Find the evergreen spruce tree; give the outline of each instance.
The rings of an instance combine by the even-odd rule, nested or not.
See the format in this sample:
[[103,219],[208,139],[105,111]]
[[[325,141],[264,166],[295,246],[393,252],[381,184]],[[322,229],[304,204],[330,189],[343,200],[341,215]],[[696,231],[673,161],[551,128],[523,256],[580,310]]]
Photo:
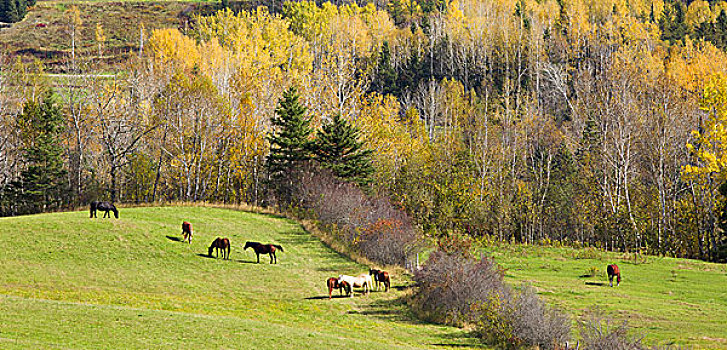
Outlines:
[[310,137],[313,131],[310,126],[310,119],[305,116],[306,108],[300,104],[296,89],[291,87],[283,95],[276,110],[271,122],[274,127],[268,138],[270,145],[270,153],[267,159],[266,167],[270,176],[270,188],[275,192],[279,201],[286,203],[291,200],[295,170],[304,165],[306,161],[310,160],[312,155],[312,144]]
[[714,27],[713,42],[715,46],[721,49],[727,49],[727,12],[724,10],[722,10],[716,20]]
[[0,22],[10,23],[14,23],[19,21],[23,19],[27,13],[27,7],[35,5],[35,1],[33,0],[29,2],[25,0],[0,0]]
[[21,213],[35,213],[61,207],[65,200],[66,194],[65,177],[67,173],[63,166],[63,148],[61,144],[61,134],[64,129],[64,118],[61,111],[61,107],[56,103],[52,92],[46,92],[41,102],[29,101],[24,105],[23,112],[17,119],[25,149],[23,158],[28,167],[21,172],[19,180],[12,183],[16,197],[21,203]]
[[372,151],[364,148],[362,143],[359,139],[359,130],[344,119],[340,115],[336,114],[331,121],[322,127],[322,131],[318,133],[315,143],[315,152],[317,159],[323,167],[330,168],[337,177],[358,183],[360,185],[364,185],[370,183],[370,176],[373,172],[373,168],[371,158]]
[[384,41],[378,58],[376,75],[371,86],[371,91],[376,91],[382,94],[391,94],[398,96],[400,92],[397,86],[397,75],[396,71],[391,64],[391,55],[389,45],[387,41]]

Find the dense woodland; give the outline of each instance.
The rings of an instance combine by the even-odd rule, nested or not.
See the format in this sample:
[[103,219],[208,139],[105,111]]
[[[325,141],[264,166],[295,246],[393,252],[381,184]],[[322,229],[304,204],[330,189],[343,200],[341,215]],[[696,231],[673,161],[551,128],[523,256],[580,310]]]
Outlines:
[[[0,211],[6,216],[78,206],[99,198],[117,202],[190,201],[244,202],[261,205],[281,204],[275,178],[282,170],[269,167],[271,142],[281,125],[274,122],[285,91],[294,86],[312,130],[306,136],[314,145],[318,129],[345,121],[356,127],[374,165],[368,176],[352,179],[368,196],[389,197],[394,205],[405,209],[424,233],[434,237],[468,236],[514,242],[579,244],[611,249],[714,260],[727,258],[727,237],[721,229],[727,192],[727,54],[727,1],[589,0],[410,1],[392,0],[362,4],[287,2],[243,11],[222,10],[212,16],[196,17],[190,28],[147,31],[141,28],[135,56],[114,74],[98,74],[96,63],[103,54],[106,39],[102,26],[82,22],[75,8],[68,9],[69,72],[76,74],[49,92],[50,78],[43,74],[43,65],[1,53],[0,78]],[[99,55],[76,56],[75,42],[93,40]],[[80,27],[94,28],[95,38],[78,38]]]

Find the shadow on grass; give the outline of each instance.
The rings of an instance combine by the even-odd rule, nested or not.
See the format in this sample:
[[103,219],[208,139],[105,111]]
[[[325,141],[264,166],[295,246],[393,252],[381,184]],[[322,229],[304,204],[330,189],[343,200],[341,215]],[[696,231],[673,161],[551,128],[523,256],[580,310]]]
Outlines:
[[580,275],[579,278],[590,278],[595,277],[594,275],[584,274],[585,275]]
[[[305,300],[320,300],[329,299],[329,297],[324,295],[325,296],[321,296],[309,297],[303,299]],[[332,295],[332,299],[338,299],[349,298],[349,299],[351,298],[345,295]]]
[[197,256],[205,258],[214,259],[215,259],[215,257],[207,254],[198,253]]
[[589,281],[585,282],[586,285],[597,286],[603,286],[607,285],[603,282],[594,282]]
[[495,346],[489,345],[479,340],[474,332],[456,332],[440,335],[443,340],[449,340],[449,342],[434,343],[429,345],[435,346],[452,347],[450,348],[465,347],[472,348],[491,349]]
[[178,237],[172,236],[167,235],[166,238],[172,241],[178,242],[182,242],[182,238]]
[[242,260],[238,259],[239,260],[234,260],[239,263],[249,264],[253,264],[257,265],[258,263],[255,261]]

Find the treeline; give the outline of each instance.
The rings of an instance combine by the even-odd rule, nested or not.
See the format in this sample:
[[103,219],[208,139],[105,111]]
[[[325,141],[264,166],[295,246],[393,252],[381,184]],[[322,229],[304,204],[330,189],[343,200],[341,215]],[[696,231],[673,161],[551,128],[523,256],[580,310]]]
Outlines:
[[[391,1],[363,6],[284,2],[280,14],[271,14],[264,8],[199,17],[186,35],[176,29],[158,30],[140,39],[141,54],[113,77],[82,75],[76,83],[55,90],[66,120],[60,139],[65,174],[62,200],[45,205],[45,209],[83,204],[98,198],[127,202],[167,201],[172,200],[275,203],[274,176],[266,165],[272,154],[269,136],[277,129],[274,112],[284,91],[295,86],[314,131],[338,116],[359,128],[365,148],[372,150],[373,175],[358,184],[366,193],[390,196],[394,204],[405,209],[423,231],[434,237],[487,236],[504,241],[579,244],[611,249],[715,260],[726,258],[727,238],[719,227],[724,220],[724,173],[725,54],[712,39],[692,35],[703,26],[718,28],[722,2],[707,4],[709,15],[695,10],[697,1],[685,7],[676,2],[653,1],[527,0],[492,2],[465,0],[448,2]],[[0,111],[3,115],[0,180],[4,185],[20,179],[28,167],[26,151],[35,142],[17,127],[25,101],[40,101],[45,82],[39,65],[9,61],[1,66]],[[0,201],[4,215],[20,214],[5,191]],[[94,59],[77,60],[78,71],[94,73]]]

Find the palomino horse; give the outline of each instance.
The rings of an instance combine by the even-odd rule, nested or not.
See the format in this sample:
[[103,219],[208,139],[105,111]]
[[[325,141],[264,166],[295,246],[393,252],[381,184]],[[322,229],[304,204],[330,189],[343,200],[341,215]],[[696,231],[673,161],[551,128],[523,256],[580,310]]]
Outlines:
[[191,243],[193,231],[191,223],[185,221],[182,223],[182,227],[183,241],[187,241],[190,245]]
[[114,205],[109,202],[103,201],[101,202],[97,201],[93,201],[90,205],[90,218],[97,218],[96,214],[97,210],[103,211],[105,212],[103,218],[107,217],[110,217],[109,211],[113,212],[115,217],[118,219],[119,217],[118,211]]
[[329,299],[333,298],[332,297],[332,293],[333,289],[339,289],[339,292],[342,296],[343,290],[346,290],[347,294],[347,295],[351,293],[351,288],[349,284],[347,282],[343,281],[339,283],[338,279],[334,277],[332,277],[327,280],[327,284],[329,292]]
[[353,287],[362,288],[364,289],[364,293],[367,294],[369,293],[372,283],[372,279],[369,274],[363,273],[356,277],[345,275],[339,275],[338,282],[341,283],[348,283],[350,286],[349,290],[352,292],[348,295],[353,298]]
[[244,250],[248,248],[253,248],[257,256],[257,263],[260,263],[259,256],[261,254],[269,254],[270,258],[270,262],[272,265],[274,260],[277,264],[276,252],[276,248],[283,252],[284,252],[282,246],[273,244],[262,244],[258,242],[252,242],[248,241],[245,245]]
[[212,243],[208,250],[208,254],[211,258],[213,249],[215,249],[216,257],[219,257],[219,251],[222,250],[223,259],[229,259],[230,249],[230,243],[228,238],[221,238],[217,237]]
[[388,272],[375,269],[370,269],[369,274],[372,276],[376,286],[376,291],[380,290],[379,289],[379,284],[384,284],[385,290],[387,293],[390,287],[390,280]]
[[613,264],[607,266],[607,271],[609,279],[609,283],[612,288],[613,286],[613,280],[614,276],[616,276],[617,282],[617,286],[619,286],[621,278],[620,273],[619,267],[615,264]]

